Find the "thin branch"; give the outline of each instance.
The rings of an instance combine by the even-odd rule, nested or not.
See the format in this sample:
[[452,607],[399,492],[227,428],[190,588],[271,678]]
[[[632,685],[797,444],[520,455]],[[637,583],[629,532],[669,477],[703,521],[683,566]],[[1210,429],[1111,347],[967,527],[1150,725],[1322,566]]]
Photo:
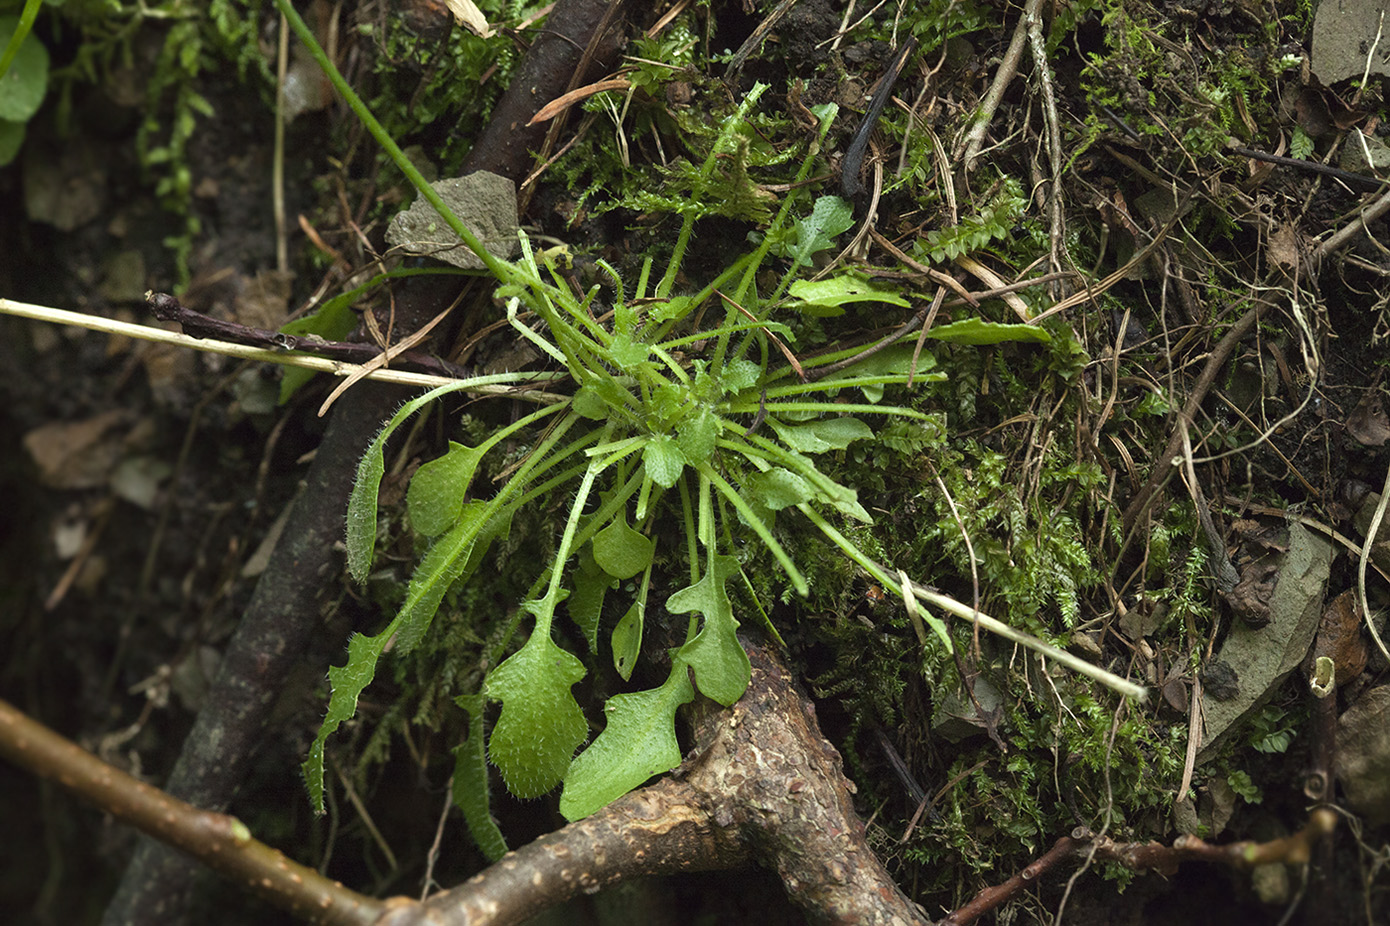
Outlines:
[[[188,335],[143,325],[0,298],[0,313],[159,343],[170,344],[204,352],[325,372],[340,377],[351,376],[363,368],[359,364],[347,363],[283,349],[271,349]],[[521,382],[541,378],[534,374],[519,373],[502,375],[490,383],[479,385],[473,392],[529,399],[547,403],[564,400],[561,396],[506,385],[504,381]],[[370,372],[367,379],[409,386],[432,387],[458,382],[456,377],[384,369]],[[379,348],[368,347],[375,354]],[[308,339],[297,339],[308,344]]]
[[[1179,413],[1186,421],[1194,421],[1197,410],[1238,343],[1252,330],[1263,309],[1263,305],[1256,305],[1245,313],[1229,330],[1213,349],[1183,408]],[[1175,470],[1175,460],[1179,457],[1182,445],[1182,427],[1175,427],[1165,448],[1156,461],[1148,482],[1134,497],[1122,515],[1122,529],[1126,538]]]
[[1118,843],[1106,837],[1094,835],[1087,827],[1077,827],[1070,836],[1059,839],[1049,851],[1004,883],[984,889],[968,903],[945,918],[938,926],[967,926],[1038,883],[1039,878],[1069,857],[1080,852],[1090,853],[1093,859],[1114,862],[1136,871],[1153,870],[1170,877],[1184,861],[1198,861],[1225,865],[1242,871],[1271,863],[1306,864],[1311,858],[1314,847],[1336,828],[1337,814],[1324,806],[1313,811],[1303,829],[1293,835],[1263,843],[1245,841],[1224,845],[1210,845],[1194,835],[1181,835],[1169,847],[1158,843]]
[[387,905],[383,901],[361,895],[285,857],[282,853],[254,839],[244,824],[234,817],[198,809],[111,766],[32,719],[6,701],[0,700],[0,755],[32,773],[55,781],[116,818],[188,854],[264,899],[304,919],[334,926],[367,926],[377,921]]
[[1026,41],[1029,21],[1036,18],[1041,8],[1041,0],[1028,0],[1024,11],[1017,24],[1009,46],[1003,57],[994,79],[975,117],[971,128],[961,145],[957,147],[957,159],[962,161],[966,173],[973,169],[994,114],[1001,102],[1009,84],[1017,74]]
[[1390,191],[1388,191],[1359,213],[1354,221],[1337,232],[1318,246],[1311,255],[1311,261],[1315,267],[1318,262],[1347,245],[1359,233],[1364,232],[1370,237],[1368,225],[1390,210]]

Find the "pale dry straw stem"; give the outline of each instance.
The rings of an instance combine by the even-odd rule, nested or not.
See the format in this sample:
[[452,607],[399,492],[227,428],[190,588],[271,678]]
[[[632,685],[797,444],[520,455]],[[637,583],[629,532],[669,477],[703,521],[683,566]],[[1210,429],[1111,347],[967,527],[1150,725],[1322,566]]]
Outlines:
[[[350,376],[361,370],[362,366],[289,351],[279,351],[205,338],[195,338],[182,333],[108,318],[0,298],[0,313],[157,343],[170,344],[198,351],[287,366],[297,367],[342,377]],[[370,372],[365,378],[382,382],[430,388],[458,382],[452,378],[414,372],[383,369]],[[546,404],[566,400],[563,396],[495,383],[478,385],[473,391],[483,394],[504,395],[538,401]]]
[[347,389],[376,371],[386,369],[392,359],[423,341],[437,325],[459,305],[463,297],[461,292],[451,304],[422,327],[394,345],[384,346],[382,353],[363,364],[336,386],[319,408],[318,416],[323,417],[332,405]]
[[963,169],[967,174],[972,170],[980,152],[994,114],[1002,101],[1005,91],[1017,72],[1027,38],[1029,21],[1037,17],[1041,8],[1041,0],[1029,0],[1020,18],[996,75],[982,103],[971,128],[957,149],[958,158],[963,160]]
[[1065,247],[1064,221],[1062,212],[1061,183],[1063,158],[1059,119],[1050,66],[1047,57],[1038,10],[1030,4],[1029,11],[1025,13],[1030,47],[1034,61],[1035,72],[1041,91],[1047,138],[1051,183],[1048,192],[1048,202],[1051,229],[1050,268],[1054,272],[1062,269]]
[[1371,553],[1375,545],[1377,535],[1390,501],[1390,467],[1387,467],[1386,477],[1382,489],[1380,500],[1368,529],[1358,563],[1357,580],[1357,597],[1363,616],[1374,640],[1386,660],[1390,662],[1390,653],[1382,639],[1372,617],[1366,594],[1366,575]]

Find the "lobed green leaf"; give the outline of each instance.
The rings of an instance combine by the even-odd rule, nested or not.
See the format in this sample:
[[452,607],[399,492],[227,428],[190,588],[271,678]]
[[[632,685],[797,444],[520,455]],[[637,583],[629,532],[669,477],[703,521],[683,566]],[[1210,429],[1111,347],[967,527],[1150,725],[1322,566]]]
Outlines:
[[653,436],[643,449],[643,463],[646,473],[655,483],[663,488],[671,488],[679,478],[686,464],[686,459],[674,438],[664,434]]
[[845,305],[867,302],[881,303],[903,307],[909,306],[908,300],[897,292],[873,286],[863,274],[850,272],[841,274],[822,280],[799,280],[791,284],[788,291],[794,308],[806,314],[816,316],[829,316],[843,314]]
[[469,487],[484,451],[451,441],[446,454],[422,465],[417,469],[410,482],[406,500],[411,526],[424,537],[435,537],[452,527],[459,519]]
[[598,738],[574,760],[566,774],[560,801],[560,811],[570,822],[588,816],[657,775],[664,773],[680,764],[682,758],[674,727],[674,715],[678,707],[693,700],[694,694],[686,665],[677,659],[666,682],[659,688],[641,692],[614,695],[606,704],[607,725]]
[[931,329],[926,336],[939,340],[970,345],[988,345],[1006,342],[1022,342],[1049,343],[1052,339],[1051,333],[1039,326],[1027,324],[1005,324],[992,322],[977,318],[969,318]]
[[547,632],[533,632],[525,645],[495,669],[486,680],[485,688],[488,698],[502,702],[502,711],[489,740],[489,758],[498,768],[509,790],[520,799],[536,798],[551,790],[563,777],[576,750],[587,736],[588,727],[583,714],[570,689],[586,674],[583,665],[576,657],[554,644]]
[[794,506],[817,496],[816,490],[801,476],[782,468],[775,468],[759,474],[748,481],[751,496],[771,511],[777,511]]
[[769,423],[786,445],[802,453],[821,453],[831,450],[843,450],[853,441],[872,437],[872,430],[860,420],[849,417],[826,418],[792,426],[770,416]]
[[320,814],[324,813],[324,749],[327,738],[355,714],[357,702],[361,692],[373,679],[377,661],[401,620],[398,616],[381,632],[373,636],[354,634],[349,640],[347,664],[340,667],[330,667],[328,674],[331,686],[331,694],[325,718],[301,768],[314,812]]
[[699,466],[709,460],[713,452],[720,430],[720,422],[718,416],[708,408],[700,407],[678,425],[676,442],[686,461],[693,466]]
[[711,569],[695,583],[671,595],[667,602],[667,609],[674,614],[697,612],[704,616],[703,626],[698,634],[678,650],[677,657],[688,663],[695,673],[696,684],[700,692],[726,706],[733,704],[743,694],[751,677],[751,664],[736,635],[739,624],[733,615],[732,608],[725,586],[727,579],[738,573],[739,567],[736,557],[719,554],[711,557]]
[[630,527],[623,517],[618,517],[595,536],[592,542],[594,559],[609,575],[622,580],[629,579],[645,570],[652,562],[655,549],[655,541]]

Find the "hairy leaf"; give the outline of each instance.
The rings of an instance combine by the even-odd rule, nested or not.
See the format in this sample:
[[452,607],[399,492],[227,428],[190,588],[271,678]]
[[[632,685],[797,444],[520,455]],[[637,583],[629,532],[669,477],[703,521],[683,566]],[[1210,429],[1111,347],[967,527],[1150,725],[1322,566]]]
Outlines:
[[756,475],[749,483],[750,495],[767,508],[776,511],[799,504],[816,496],[816,491],[804,478],[787,470],[778,468]]
[[615,584],[615,579],[598,564],[589,549],[585,548],[578,556],[578,560],[572,574],[573,591],[566,603],[571,618],[582,631],[591,651],[597,650],[597,634],[604,600],[608,591]]
[[798,264],[807,264],[816,252],[833,247],[835,237],[852,227],[854,223],[853,209],[849,203],[838,196],[826,195],[817,199],[810,216],[803,218],[797,222],[794,229],[796,240],[793,256]]
[[324,788],[323,784],[324,748],[327,738],[355,714],[358,697],[374,676],[376,665],[381,653],[401,621],[398,616],[379,634],[372,636],[355,634],[349,639],[347,665],[330,667],[328,672],[331,688],[331,694],[326,716],[301,768],[314,812],[324,813]]
[[452,784],[452,799],[462,811],[471,835],[489,861],[495,862],[507,853],[507,845],[502,833],[489,813],[489,787],[483,724],[485,700],[480,694],[457,697],[454,702],[469,714],[469,730],[467,738],[455,749],[455,768]]
[[588,816],[640,785],[652,776],[664,773],[680,764],[681,754],[674,727],[674,713],[679,706],[692,700],[694,696],[686,665],[677,659],[667,680],[660,688],[640,692],[614,695],[604,706],[608,724],[597,739],[574,760],[565,776],[565,784],[560,800],[560,812],[571,821]]
[[816,316],[829,316],[843,314],[845,305],[866,302],[873,302],[905,307],[909,305],[908,300],[895,291],[879,288],[870,283],[861,273],[843,273],[823,280],[799,280],[791,284],[789,291],[793,307],[806,314]]
[[640,653],[644,628],[644,617],[645,609],[644,600],[638,598],[619,621],[611,634],[611,645],[615,670],[625,681],[629,680]]
[[503,702],[501,714],[489,740],[489,758],[498,768],[509,790],[520,799],[542,796],[560,782],[574,754],[587,735],[587,722],[570,689],[586,674],[583,665],[576,657],[554,644],[545,628],[538,627],[524,646],[495,669],[484,684],[489,698]]
[[673,614],[699,612],[705,618],[700,632],[680,649],[677,655],[691,666],[700,692],[726,706],[734,703],[742,695],[751,677],[751,664],[736,635],[739,624],[734,617],[725,586],[726,580],[739,572],[737,558],[726,555],[716,555],[712,558],[712,569],[694,584],[674,593],[667,601],[667,608]]
[[421,465],[411,479],[407,495],[407,504],[411,525],[417,532],[427,537],[438,536],[456,523],[462,510],[466,494],[482,455],[482,450],[450,441],[449,450],[445,455]]
[[[359,583],[365,582],[372,564],[377,523],[377,508],[379,488],[384,471],[384,445],[397,428],[413,414],[445,394],[478,385],[505,381],[512,378],[508,375],[460,380],[437,388],[404,404],[372,440],[359,463],[348,505],[346,530],[347,565],[352,578]],[[506,433],[506,428],[488,442],[493,443]]]
[[328,737],[354,715],[359,695],[373,679],[378,661],[387,643],[396,637],[398,651],[404,653],[414,648],[427,630],[447,589],[465,572],[475,568],[482,552],[498,532],[505,527],[506,521],[484,522],[484,502],[466,505],[458,524],[431,547],[412,578],[406,601],[398,614],[383,631],[373,636],[355,635],[350,639],[347,665],[328,669],[331,691],[327,714],[302,768],[315,812],[323,813],[323,749]]
[[817,420],[797,425],[786,424],[774,418],[770,418],[769,422],[783,442],[794,449],[803,453],[820,453],[828,451],[845,449],[852,441],[872,437],[872,430],[865,424],[857,419],[848,417],[836,417]]
[[471,573],[502,524],[496,521],[489,523],[486,517],[488,505],[482,501],[465,504],[456,524],[430,547],[413,574],[401,609],[398,648],[402,654],[413,650],[423,637],[449,588],[467,572]]
[[714,449],[720,428],[719,419],[710,409],[701,407],[683,421],[678,429],[677,442],[686,460],[693,466],[697,466],[708,461]]
[[348,572],[357,583],[364,583],[369,575],[373,559],[377,524],[377,503],[380,482],[384,474],[384,443],[391,429],[389,422],[373,441],[359,463],[349,501],[346,520],[346,548]]
[[619,517],[598,533],[592,541],[594,559],[608,574],[618,579],[629,579],[646,569],[652,561],[656,542],[629,526],[624,518]]
[[745,358],[732,358],[726,362],[721,374],[721,381],[725,390],[731,393],[738,393],[755,385],[762,376],[763,370],[761,365]]
[[969,318],[946,325],[934,327],[926,336],[939,340],[971,345],[986,345],[1012,341],[1046,343],[1052,340],[1050,332],[1040,326],[1025,324],[1004,324],[991,322],[978,318]]
[[643,463],[647,474],[655,483],[663,488],[671,488],[679,478],[685,466],[685,458],[674,438],[664,434],[655,436],[645,445],[643,452]]

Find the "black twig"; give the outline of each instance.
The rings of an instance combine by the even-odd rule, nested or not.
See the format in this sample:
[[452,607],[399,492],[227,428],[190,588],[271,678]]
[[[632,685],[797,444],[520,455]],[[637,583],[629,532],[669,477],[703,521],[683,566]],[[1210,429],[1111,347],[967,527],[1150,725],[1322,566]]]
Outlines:
[[[314,336],[299,336],[244,325],[215,318],[185,307],[171,294],[149,292],[146,299],[152,313],[159,320],[177,322],[187,336],[225,341],[264,349],[300,352],[347,363],[363,364],[383,353],[383,348],[373,344],[330,341]],[[391,359],[395,368],[454,378],[469,375],[465,369],[429,354],[416,351],[404,351]]]
[[1373,176],[1349,171],[1313,161],[1277,155],[1241,146],[1232,146],[1229,150],[1236,154],[1258,160],[1278,165],[1321,174],[1374,190],[1380,189],[1388,182]]
[[847,150],[842,164],[841,177],[841,189],[845,199],[854,200],[864,189],[860,174],[870,137],[905,63],[916,48],[917,42],[916,37],[910,37],[900,49],[881,79],[860,125]]

